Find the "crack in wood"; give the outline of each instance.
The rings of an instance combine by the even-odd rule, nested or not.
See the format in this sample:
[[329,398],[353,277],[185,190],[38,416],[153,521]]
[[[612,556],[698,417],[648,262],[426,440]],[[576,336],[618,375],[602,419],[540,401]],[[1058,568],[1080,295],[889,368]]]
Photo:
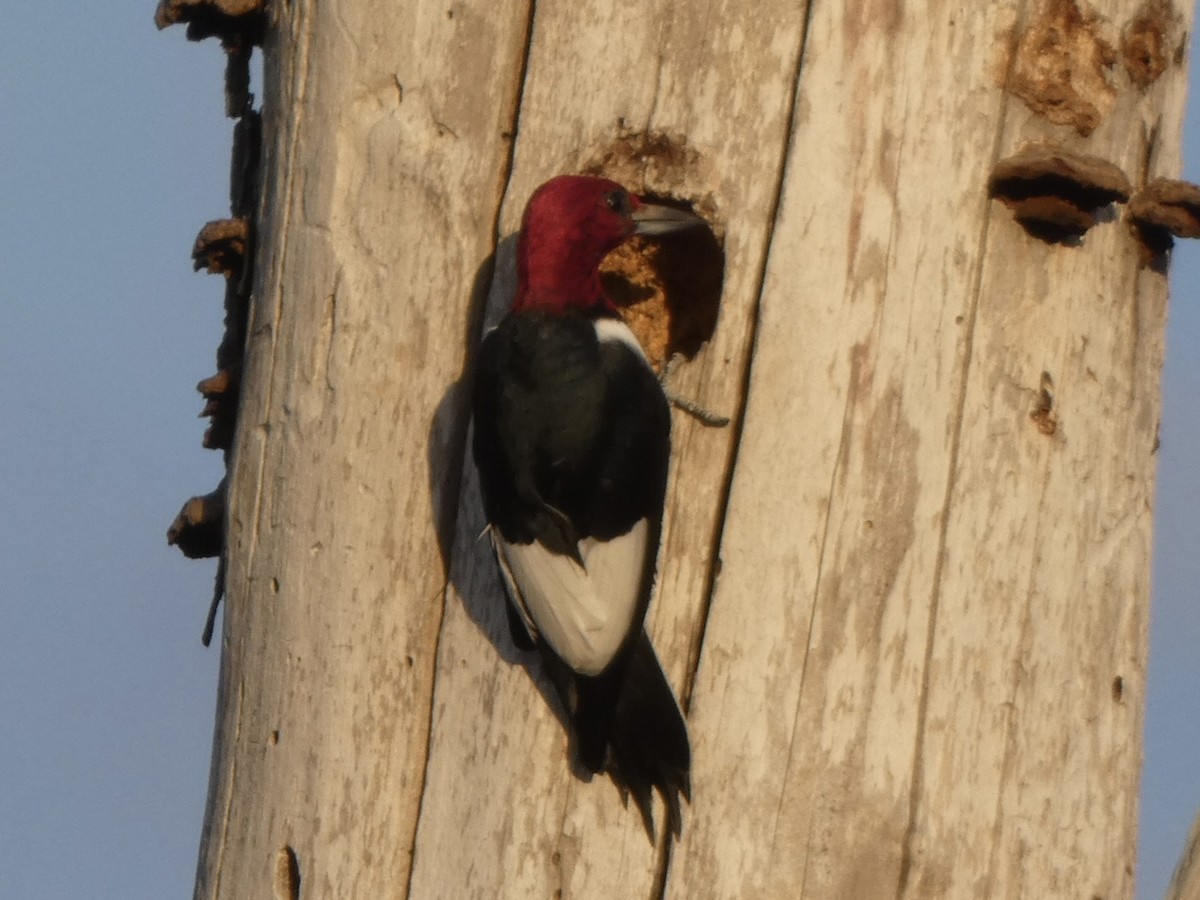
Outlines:
[[740,402],[735,409],[732,417],[730,445],[717,505],[718,513],[708,556],[710,563],[703,590],[704,598],[690,666],[680,690],[680,705],[687,714],[703,652],[708,623],[721,569],[720,552],[728,515],[739,449],[744,433],[752,370],[761,322],[761,307],[766,276],[771,256],[772,240],[779,223],[791,149],[796,133],[800,83],[811,25],[812,4],[810,0],[804,8],[800,47],[790,87],[787,117],[768,219],[770,223],[768,235],[754,283],[754,301],[749,316],[748,345],[737,393]]
[[[416,867],[417,846],[426,809],[434,728],[435,702],[438,685],[438,665],[444,633],[445,613],[451,590],[451,572],[458,516],[463,499],[462,489],[467,453],[465,420],[468,414],[463,411],[464,425],[458,445],[459,467],[446,475],[454,494],[445,501],[449,512],[445,526],[448,550],[444,561],[446,576],[430,662],[431,670],[429,707],[415,820],[408,854],[409,862],[404,897],[412,897]],[[491,228],[492,260],[482,285],[477,282],[467,332],[463,379],[469,381],[484,325],[487,289],[495,275],[495,255],[500,243],[500,223],[507,196],[511,187],[524,93],[532,48],[537,0],[529,0],[526,15],[526,26],[517,75],[517,85],[506,131],[509,136]],[[401,103],[403,99],[403,88],[397,77],[396,83]]]
[[[800,46],[791,80],[787,106],[788,110],[768,217],[769,228],[758,271],[754,281],[754,301],[749,315],[748,344],[736,397],[740,399],[734,411],[730,442],[708,557],[710,562],[704,583],[702,607],[690,665],[679,693],[680,704],[686,715],[689,710],[704,651],[708,627],[721,569],[721,549],[729,513],[733,485],[741,443],[744,436],[753,365],[760,332],[763,295],[775,235],[780,221],[784,189],[797,128],[797,108],[800,102],[800,86],[811,30],[813,3],[809,0],[805,4],[800,32]],[[666,895],[670,874],[669,855],[664,861],[659,889],[652,900],[663,900]],[[812,619],[810,615],[809,636],[811,641]]]
[[[901,840],[901,852],[896,897],[903,898],[908,891],[914,865],[921,792],[924,787],[925,744],[930,692],[930,676],[946,558],[953,497],[958,477],[965,407],[972,368],[976,327],[983,285],[991,216],[981,214],[977,244],[980,250],[975,269],[966,320],[963,324],[963,345],[961,369],[953,399],[954,415],[948,459],[948,471],[941,509],[924,651],[917,714],[912,770],[909,781],[908,818]],[[991,154],[992,169],[1000,159],[1010,101],[1007,92],[1003,98]]]
[[[231,754],[229,772],[220,828],[218,834],[218,842],[216,858],[211,870],[214,874],[213,889],[210,896],[216,900],[220,897],[220,889],[224,863],[225,852],[228,842],[233,800],[236,791],[238,771],[236,754]],[[231,742],[235,747],[240,743],[242,730],[242,718],[244,707],[244,683],[239,679],[237,687],[235,710],[235,723]],[[214,764],[221,757],[215,752],[213,756]],[[220,702],[223,698],[219,697],[218,708],[223,708],[224,704]]]

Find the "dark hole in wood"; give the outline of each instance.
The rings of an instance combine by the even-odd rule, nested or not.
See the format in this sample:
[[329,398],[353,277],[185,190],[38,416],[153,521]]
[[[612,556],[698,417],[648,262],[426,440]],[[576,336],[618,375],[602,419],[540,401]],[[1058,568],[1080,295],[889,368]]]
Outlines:
[[[630,325],[657,367],[677,353],[692,359],[715,332],[724,277],[725,260],[723,248],[710,226],[699,226],[682,231],[653,238],[636,238],[609,256],[602,267],[602,279],[606,292],[625,313]],[[691,205],[673,198],[648,194],[645,198],[650,202],[692,211]]]

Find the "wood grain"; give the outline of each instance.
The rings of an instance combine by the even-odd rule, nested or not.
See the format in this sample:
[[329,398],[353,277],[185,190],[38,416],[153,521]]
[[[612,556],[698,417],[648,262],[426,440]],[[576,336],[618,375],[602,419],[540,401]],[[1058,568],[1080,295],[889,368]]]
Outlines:
[[[1163,47],[1183,47],[1192,11],[1172,10],[1156,24],[1125,4],[857,0],[840,4],[738,0],[341,4],[279,3],[267,53],[267,189],[230,513],[230,594],[210,800],[197,897],[265,896],[294,858],[303,897],[631,897],[726,898],[1131,897],[1144,690],[1151,516],[1166,289],[1161,267],[1143,267],[1133,236],[1113,208],[1074,246],[1031,237],[986,190],[993,164],[1036,140],[1107,158],[1139,185],[1178,172],[1185,55],[1170,53],[1157,79],[1121,63],[1122,30],[1160,27]],[[694,795],[678,847],[650,841],[609,780],[572,773],[559,707],[536,659],[511,646],[468,453],[463,382],[481,322],[501,315],[513,287],[512,236],[531,190],[554,174],[588,169],[696,205],[723,241],[726,278],[715,335],[674,377],[672,388],[735,421],[718,431],[677,412],[667,515],[650,627],[671,681],[687,702],[695,752]],[[1045,107],[1076,65],[1100,66],[1069,86],[1075,117],[1052,122]],[[1040,36],[1068,28],[1064,63]]]
[[525,3],[455,3],[455,16],[429,4],[326,4],[300,0],[278,5],[266,53],[266,190],[260,218],[260,251],[231,493],[228,598],[213,775],[196,897],[272,897],[281,853],[294,853],[304,897],[392,897],[407,884],[421,795],[444,578],[438,530],[446,484],[458,483],[465,420],[437,414],[464,360],[476,270],[491,252],[497,210],[509,163],[509,147],[528,21]]

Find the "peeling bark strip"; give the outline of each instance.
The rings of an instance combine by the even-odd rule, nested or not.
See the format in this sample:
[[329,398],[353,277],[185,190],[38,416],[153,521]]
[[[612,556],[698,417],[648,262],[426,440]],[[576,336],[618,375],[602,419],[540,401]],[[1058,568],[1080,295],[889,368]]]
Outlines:
[[[196,898],[289,897],[804,898],[818,900],[1131,896],[1145,665],[1147,580],[1166,279],[1140,265],[1128,228],[1096,228],[1070,252],[1048,248],[997,216],[983,189],[996,162],[1035,142],[1068,145],[1062,163],[997,191],[1058,200],[1089,215],[1130,190],[1103,166],[1077,166],[1081,152],[1145,183],[1177,175],[1184,70],[1172,62],[1144,91],[1115,64],[1129,3],[999,0],[965,9],[960,0],[824,3],[633,0],[460,0],[448,5],[278,0],[266,46],[262,199],[244,365],[230,367],[228,392],[242,384],[228,501],[229,596],[211,785]],[[677,414],[668,507],[649,627],[673,686],[684,689],[695,750],[694,798],[680,843],[650,845],[608,780],[565,778],[562,715],[539,663],[512,646],[471,465],[464,465],[465,375],[481,325],[499,317],[512,286],[511,236],[531,190],[553,174],[587,169],[692,207],[713,223],[717,242],[664,259],[610,260],[632,300],[654,291],[646,339],[657,357],[691,346],[672,387],[734,417],[735,427],[715,430]],[[671,287],[669,269],[695,270],[688,257],[704,257],[704,276],[687,288]],[[985,63],[1015,48],[1005,91]]]
[[253,99],[249,93],[249,64],[252,48],[262,44],[268,23],[265,0],[160,0],[155,15],[155,23],[159,30],[180,23],[187,24],[187,38],[192,41],[200,41],[212,37],[219,38],[227,54],[226,81],[226,114],[232,118],[237,118],[250,111]]
[[[206,398],[200,415],[212,422],[202,437],[202,447],[223,451],[227,472],[216,492],[203,498],[191,498],[168,530],[168,543],[178,545],[187,557],[219,557],[212,599],[202,635],[202,643],[208,647],[225,585],[225,500],[231,450],[237,422],[240,381],[246,336],[247,314],[254,272],[253,216],[257,207],[261,150],[261,118],[250,106],[248,65],[252,46],[261,43],[266,21],[262,3],[227,0],[161,0],[154,19],[160,29],[181,21],[189,23],[188,38],[196,41],[212,35],[220,36],[229,57],[226,76],[227,113],[236,118],[230,168],[230,202],[232,218],[208,222],[201,230],[191,251],[195,269],[225,275],[224,332],[216,353],[218,373],[200,382],[196,389]],[[219,507],[211,498],[220,498]]]
[[303,875],[302,897],[388,897],[409,883],[422,793],[449,546],[439,544],[440,494],[456,495],[465,427],[461,391],[451,389],[467,358],[466,338],[477,279],[486,291],[496,218],[506,184],[521,69],[530,23],[527,3],[459,2],[450,9],[416,3],[372,4],[297,1],[273,4],[274,24],[265,44],[264,186],[245,368],[231,492],[224,691],[245,701],[219,707],[214,766],[196,896],[269,897],[280,846],[292,848]]

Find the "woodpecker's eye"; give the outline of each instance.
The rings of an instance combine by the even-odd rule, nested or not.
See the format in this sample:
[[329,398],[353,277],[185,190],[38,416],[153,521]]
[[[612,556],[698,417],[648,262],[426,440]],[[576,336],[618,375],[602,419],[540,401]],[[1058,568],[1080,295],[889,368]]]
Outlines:
[[627,216],[632,212],[630,198],[627,192],[623,190],[614,190],[604,194],[604,200],[609,209],[623,216]]

